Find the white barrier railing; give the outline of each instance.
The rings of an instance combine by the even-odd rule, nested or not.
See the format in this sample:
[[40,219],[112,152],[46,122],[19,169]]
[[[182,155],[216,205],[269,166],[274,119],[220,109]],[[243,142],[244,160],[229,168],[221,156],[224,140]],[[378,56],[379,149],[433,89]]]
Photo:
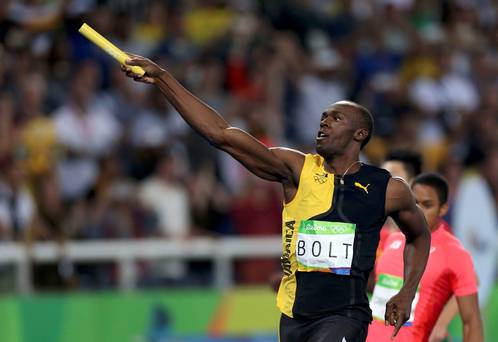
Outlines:
[[233,260],[242,258],[279,257],[281,253],[281,237],[256,237],[234,238],[230,237],[217,239],[207,238],[196,238],[181,240],[147,239],[138,240],[102,241],[88,241],[68,242],[61,246],[53,242],[45,242],[34,244],[28,250],[24,244],[14,243],[0,243],[0,264],[15,264],[17,272],[17,289],[22,293],[28,293],[32,291],[31,271],[30,262],[57,262],[62,256],[74,262],[116,262],[119,266],[119,287],[123,290],[132,290],[136,285],[136,260],[178,259],[191,260],[199,259],[212,260],[214,264],[214,272],[215,286],[222,288],[231,287],[233,280]]

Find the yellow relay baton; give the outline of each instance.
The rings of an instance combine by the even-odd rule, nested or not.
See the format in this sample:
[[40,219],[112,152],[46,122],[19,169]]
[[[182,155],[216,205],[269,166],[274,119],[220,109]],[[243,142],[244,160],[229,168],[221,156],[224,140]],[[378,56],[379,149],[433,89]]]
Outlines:
[[[129,58],[129,56],[109,41],[88,25],[84,22],[78,31],[88,39],[99,47],[122,64],[122,65],[126,65],[125,60]],[[139,75],[144,76],[145,72],[141,67],[137,66],[127,66],[131,68],[132,72]]]

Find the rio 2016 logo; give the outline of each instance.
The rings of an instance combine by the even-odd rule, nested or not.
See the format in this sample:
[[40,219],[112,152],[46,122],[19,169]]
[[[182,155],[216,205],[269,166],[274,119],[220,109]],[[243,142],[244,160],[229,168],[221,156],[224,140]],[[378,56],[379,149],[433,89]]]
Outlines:
[[306,223],[303,228],[305,232],[325,232],[335,234],[343,234],[348,233],[352,230],[348,227],[340,225],[332,225],[328,226],[322,225],[315,223]]

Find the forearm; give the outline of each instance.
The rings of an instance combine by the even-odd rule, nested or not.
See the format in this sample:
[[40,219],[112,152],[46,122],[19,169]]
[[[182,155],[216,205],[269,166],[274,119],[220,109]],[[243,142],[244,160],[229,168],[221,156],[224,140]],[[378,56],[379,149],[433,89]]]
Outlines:
[[483,340],[482,327],[482,323],[480,319],[480,317],[474,317],[468,322],[463,322],[463,342],[482,342]]
[[442,329],[447,329],[447,328],[455,316],[457,315],[458,311],[458,305],[455,296],[452,296],[441,312],[438,319],[436,323],[436,326]]
[[415,237],[407,239],[404,250],[404,282],[402,290],[411,293],[415,295],[417,287],[425,269],[429,253],[431,237],[429,231],[424,229]]
[[[156,85],[162,93],[189,125],[213,145],[229,154],[245,166],[249,171],[266,180],[277,181],[288,184],[287,188],[293,191],[296,184],[304,162],[304,154],[289,149],[277,148],[269,148],[254,137],[242,130],[231,126],[214,110],[182,86],[170,73],[144,57],[129,54],[130,58],[126,60],[126,65],[122,66],[122,70],[130,77],[137,81]],[[143,68],[144,74],[133,73],[132,66],[138,66]]]
[[223,117],[222,117],[214,110],[191,93],[180,84],[168,71],[164,70],[159,78],[156,84],[161,92],[179,113],[188,124],[211,143],[218,145],[222,138],[223,130],[230,126]]

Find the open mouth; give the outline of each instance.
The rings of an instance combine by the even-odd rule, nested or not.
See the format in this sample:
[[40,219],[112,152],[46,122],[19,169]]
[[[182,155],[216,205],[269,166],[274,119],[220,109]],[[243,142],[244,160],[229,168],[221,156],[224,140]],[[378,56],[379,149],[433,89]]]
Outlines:
[[317,135],[316,139],[319,140],[323,139],[327,137],[327,134],[323,133],[325,132],[319,131]]

